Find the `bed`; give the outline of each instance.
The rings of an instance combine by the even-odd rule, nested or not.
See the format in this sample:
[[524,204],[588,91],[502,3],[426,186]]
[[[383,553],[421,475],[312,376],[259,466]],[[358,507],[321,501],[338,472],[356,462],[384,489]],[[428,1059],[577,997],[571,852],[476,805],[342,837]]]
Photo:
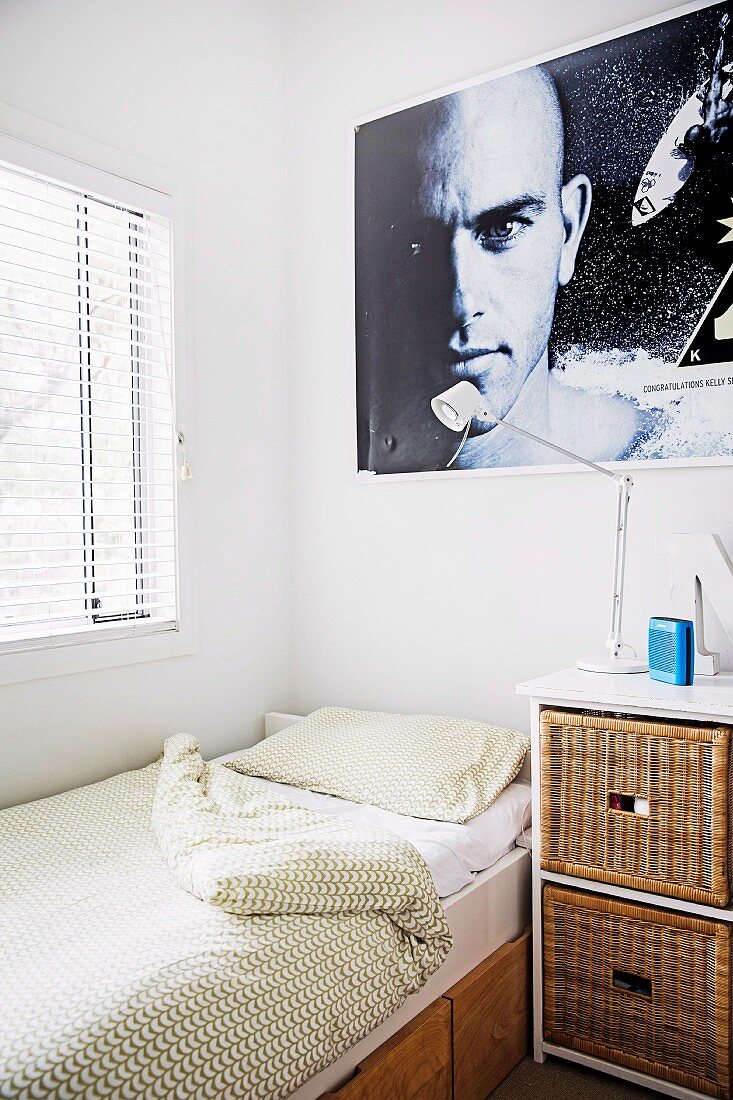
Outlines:
[[[247,930],[251,940],[243,956],[241,921],[176,887],[148,825],[156,779],[156,765],[2,814],[8,854],[0,884],[8,1008],[0,1028],[0,1096],[13,1100],[67,1096],[153,1097],[264,1096],[285,1094],[281,1069],[275,1062],[259,1067],[259,1086],[242,1086],[244,1036],[253,1029],[277,1029],[266,994],[269,975],[257,969],[263,954],[291,950],[280,918],[257,917]],[[520,935],[528,917],[529,872],[527,852],[514,847],[442,903],[454,943],[445,961],[421,989],[407,998],[395,985],[396,1012],[375,1005],[371,1020],[360,1002],[363,1038],[353,1046],[345,1038],[340,1058],[305,1081],[292,1095],[303,1100],[338,1090],[370,1053],[416,1025],[456,983],[500,947]],[[318,980],[300,974],[299,994],[329,997],[329,969],[316,966]],[[356,1002],[360,974],[354,972],[330,1010]],[[297,716],[268,715],[267,734],[295,721]],[[333,920],[316,921],[326,947],[333,946]],[[442,861],[446,882],[456,879],[462,859]],[[313,966],[311,955],[294,953],[294,967]],[[162,1060],[166,1065],[166,1085],[155,1075]],[[303,930],[301,917],[290,925],[296,938]],[[103,825],[98,820],[100,803],[109,810]],[[375,952],[382,942],[370,926]],[[441,847],[433,835],[425,843]],[[98,1066],[105,1066],[101,1085]]]
[[[505,945],[519,942],[530,921],[531,893],[531,861],[523,833],[529,824],[530,762],[528,754],[511,792],[501,805],[511,806],[513,811],[501,823],[505,836],[495,840],[493,854],[488,845],[483,854],[490,866],[478,872],[468,871],[465,859],[459,871],[452,860],[442,860],[430,850],[430,827],[406,830],[404,835],[417,845],[433,873],[454,940],[453,948],[439,971],[392,1016],[333,1063],[292,1094],[292,1100],[319,1100],[325,1094],[331,1095],[353,1079],[356,1071],[370,1055],[407,1028],[412,1021]],[[302,716],[281,712],[269,712],[265,717],[265,738],[301,720]],[[328,809],[327,796],[315,796],[302,800],[324,811]],[[385,828],[402,824],[379,813],[377,818]],[[218,758],[222,762],[237,757],[238,751]],[[290,788],[291,796],[299,800],[304,793]],[[465,1100],[456,1090],[455,1100]]]

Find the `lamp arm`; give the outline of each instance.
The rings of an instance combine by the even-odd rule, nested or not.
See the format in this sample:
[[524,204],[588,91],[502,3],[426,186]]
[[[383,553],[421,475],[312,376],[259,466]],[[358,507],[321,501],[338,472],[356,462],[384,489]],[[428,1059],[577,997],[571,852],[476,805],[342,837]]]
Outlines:
[[623,640],[621,629],[622,623],[627,543],[627,523],[630,495],[633,482],[631,475],[616,475],[617,491],[618,489],[616,524],[611,621],[606,647],[610,650],[613,656],[620,656],[623,648],[630,648]]
[[476,410],[475,416],[479,419],[493,421],[548,448],[615,480],[618,480],[618,475],[598,464],[528,431],[497,416],[484,406]]
[[[620,474],[499,417],[488,407],[482,394],[472,382],[463,379],[430,400],[431,409],[439,421],[453,432],[464,432],[459,448],[447,466],[452,465],[466,442],[473,418],[502,425],[515,433],[613,480],[617,489],[611,617],[609,631],[605,645],[610,652],[607,658],[578,659],[578,669],[596,673],[640,673],[648,671],[648,666],[623,639],[621,631],[626,561],[628,509],[633,478],[626,473]],[[623,650],[630,650],[633,656],[623,655]]]
[[624,649],[632,649],[623,639],[621,630],[623,609],[627,540],[627,520],[631,489],[633,485],[633,478],[627,474],[618,474],[503,419],[498,417],[482,405],[475,413],[478,419],[491,420],[505,427],[606,476],[614,480],[617,487],[617,506],[615,528],[612,603],[610,625],[606,646],[614,657],[620,657]]

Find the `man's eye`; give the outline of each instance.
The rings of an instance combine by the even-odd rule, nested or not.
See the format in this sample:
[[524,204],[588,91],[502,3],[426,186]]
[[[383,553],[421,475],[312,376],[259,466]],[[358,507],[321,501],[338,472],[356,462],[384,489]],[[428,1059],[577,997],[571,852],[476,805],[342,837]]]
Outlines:
[[477,233],[477,240],[481,247],[489,250],[497,248],[510,241],[522,230],[525,224],[516,219],[508,219],[502,222],[484,226]]

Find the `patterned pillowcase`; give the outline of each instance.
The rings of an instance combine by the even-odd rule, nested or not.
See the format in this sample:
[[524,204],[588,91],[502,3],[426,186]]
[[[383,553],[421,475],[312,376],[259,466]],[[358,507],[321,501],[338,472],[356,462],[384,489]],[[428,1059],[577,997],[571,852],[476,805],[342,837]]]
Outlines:
[[371,805],[412,817],[463,823],[484,811],[517,774],[530,744],[528,736],[519,732],[450,717],[403,715],[323,707],[294,725],[255,745],[227,766],[242,773]]

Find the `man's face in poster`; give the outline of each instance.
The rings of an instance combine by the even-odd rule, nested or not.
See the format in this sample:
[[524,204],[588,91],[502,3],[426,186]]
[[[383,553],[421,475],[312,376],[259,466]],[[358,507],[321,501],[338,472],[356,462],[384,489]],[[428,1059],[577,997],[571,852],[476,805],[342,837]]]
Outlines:
[[546,361],[557,289],[572,279],[577,251],[590,207],[590,182],[582,175],[563,184],[563,125],[556,89],[545,72],[536,67],[427,103],[421,110],[417,139],[409,150],[401,149],[391,217],[399,250],[394,287],[384,286],[384,308],[392,313],[391,326],[398,352],[390,358],[402,377],[392,380],[400,397],[392,409],[384,408],[386,430],[393,430],[404,459],[429,460],[435,431],[426,432],[422,415],[431,396],[464,378],[473,382],[499,417],[510,411],[533,369]]

